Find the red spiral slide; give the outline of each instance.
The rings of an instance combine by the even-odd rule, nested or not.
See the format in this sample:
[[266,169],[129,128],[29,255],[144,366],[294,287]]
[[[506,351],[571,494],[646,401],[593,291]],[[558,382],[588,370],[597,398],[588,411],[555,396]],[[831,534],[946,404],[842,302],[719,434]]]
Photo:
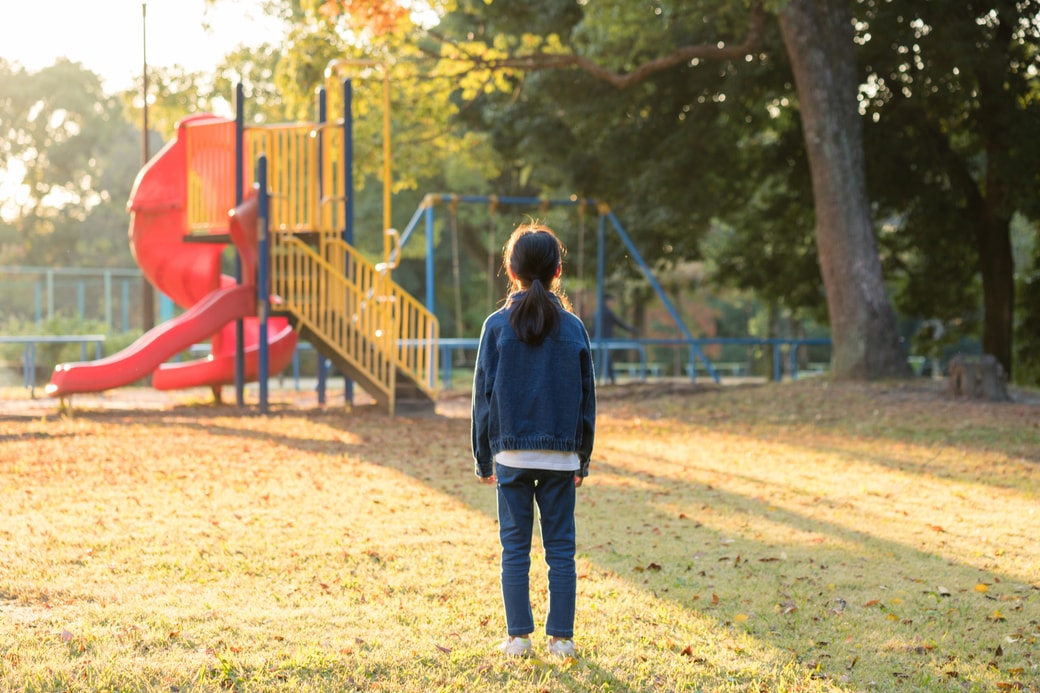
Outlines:
[[[203,113],[183,120],[176,137],[139,172],[128,204],[131,212],[130,245],[136,260],[148,280],[186,312],[153,328],[124,350],[98,361],[58,364],[45,391],[55,397],[84,392],[96,392],[127,385],[151,375],[154,388],[166,390],[205,386],[215,387],[234,384],[237,320],[243,320],[246,381],[257,380],[260,334],[255,283],[255,235],[246,227],[255,216],[256,199],[251,198],[229,215],[229,234],[237,241],[243,261],[243,285],[220,273],[220,259],[226,244],[187,242],[187,168],[184,129],[188,122],[215,118]],[[297,336],[284,318],[270,318],[267,322],[270,373],[278,373],[290,363],[297,344]],[[211,339],[211,354],[203,359],[179,363],[165,363],[175,355],[206,339]]]

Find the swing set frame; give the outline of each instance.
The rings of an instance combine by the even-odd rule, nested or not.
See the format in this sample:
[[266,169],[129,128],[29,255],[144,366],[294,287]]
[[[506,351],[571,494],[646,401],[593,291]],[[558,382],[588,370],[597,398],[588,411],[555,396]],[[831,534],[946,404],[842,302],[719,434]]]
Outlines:
[[[490,212],[489,236],[495,232],[495,220],[500,206],[538,207],[542,213],[554,206],[577,207],[579,216],[579,265],[577,279],[581,283],[584,278],[584,224],[586,211],[591,208],[597,212],[596,315],[592,340],[594,350],[599,352],[602,362],[616,341],[630,345],[641,340],[622,340],[604,339],[602,335],[606,257],[605,252],[608,223],[630,253],[631,257],[670,315],[683,336],[682,342],[690,348],[690,377],[695,373],[694,361],[698,359],[707,373],[717,384],[721,379],[710,361],[699,347],[696,340],[615,214],[606,203],[592,198],[551,198],[520,196],[461,195],[446,193],[428,193],[424,197],[399,237],[399,243],[390,255],[389,262],[395,264],[401,251],[423,221],[426,242],[425,257],[425,308],[435,315],[436,299],[435,295],[434,240],[435,207],[439,204],[446,204],[449,210],[454,254],[453,268],[456,284],[456,301],[459,306],[458,272],[457,223],[455,218],[458,204],[463,203],[488,205]],[[488,279],[490,296],[493,291],[494,259],[493,253],[494,243],[491,237],[489,244]],[[459,342],[470,342],[468,338]]]

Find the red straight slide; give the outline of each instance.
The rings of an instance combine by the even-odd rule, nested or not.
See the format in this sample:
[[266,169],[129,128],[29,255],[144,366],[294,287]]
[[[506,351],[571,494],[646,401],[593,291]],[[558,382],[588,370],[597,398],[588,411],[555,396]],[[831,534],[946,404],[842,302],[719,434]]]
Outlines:
[[244,285],[214,291],[181,315],[155,327],[119,353],[96,361],[70,363],[57,366],[46,389],[47,395],[60,396],[76,393],[101,391],[130,384],[151,374],[165,361],[195,344],[206,340],[228,323],[253,314],[256,306],[255,287]]

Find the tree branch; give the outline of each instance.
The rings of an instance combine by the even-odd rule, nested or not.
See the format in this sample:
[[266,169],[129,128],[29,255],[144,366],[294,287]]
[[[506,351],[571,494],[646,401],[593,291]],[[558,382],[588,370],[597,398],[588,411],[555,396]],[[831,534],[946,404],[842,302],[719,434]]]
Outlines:
[[[615,72],[582,55],[537,53],[498,59],[486,59],[469,53],[463,60],[473,61],[474,68],[495,69],[512,69],[528,71],[577,67],[621,90],[642,82],[654,74],[695,59],[726,60],[738,59],[756,51],[761,47],[767,13],[759,2],[752,8],[745,37],[739,44],[727,45],[723,43],[680,46],[670,53],[643,63],[630,72]],[[447,38],[430,31],[430,35],[443,43],[451,43]],[[465,53],[459,46],[454,47]]]

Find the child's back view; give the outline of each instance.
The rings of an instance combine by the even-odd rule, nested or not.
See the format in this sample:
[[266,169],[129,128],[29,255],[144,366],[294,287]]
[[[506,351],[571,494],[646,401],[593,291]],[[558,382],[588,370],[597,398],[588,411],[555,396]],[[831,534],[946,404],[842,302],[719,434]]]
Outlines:
[[546,226],[530,224],[517,227],[505,247],[503,264],[511,282],[505,306],[488,317],[482,329],[472,392],[472,448],[480,481],[498,486],[498,511],[502,549],[501,581],[508,637],[500,649],[511,655],[529,655],[534,624],[529,595],[530,552],[536,504],[548,570],[549,604],[545,627],[550,653],[569,657],[575,653],[573,634],[576,587],[575,490],[587,475],[595,432],[595,383],[589,338],[581,321],[569,311],[559,283],[564,249],[556,235]]

